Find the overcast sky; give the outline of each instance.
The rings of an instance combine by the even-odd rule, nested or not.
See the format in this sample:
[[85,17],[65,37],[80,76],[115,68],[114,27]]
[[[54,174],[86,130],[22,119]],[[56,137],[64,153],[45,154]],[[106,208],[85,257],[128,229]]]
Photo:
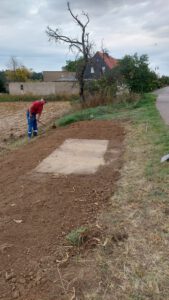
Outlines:
[[[158,71],[160,74],[169,75],[169,0],[70,0],[70,5],[73,12],[81,17],[81,11],[89,13],[90,21],[86,31],[90,33],[90,39],[95,42],[95,50],[101,50],[102,46],[108,50],[110,55],[116,58],[121,58],[126,54],[132,55],[137,52],[139,55],[144,54],[148,54],[151,68]],[[0,0],[0,70],[6,69],[11,56],[15,56],[23,65],[36,71],[53,70],[60,70],[70,58],[72,61],[76,56],[70,52],[67,45],[57,44],[53,42],[49,42],[45,32],[47,25],[54,29],[58,27],[62,29],[62,33],[75,38],[80,36],[79,27],[76,25],[67,9],[67,1],[61,0]]]

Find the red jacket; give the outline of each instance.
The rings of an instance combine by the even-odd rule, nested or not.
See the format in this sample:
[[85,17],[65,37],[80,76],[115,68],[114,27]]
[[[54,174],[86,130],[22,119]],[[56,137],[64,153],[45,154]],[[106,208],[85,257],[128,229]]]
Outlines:
[[38,114],[41,114],[42,112],[44,103],[38,100],[36,101],[34,101],[31,106],[29,110],[31,114],[36,114],[34,115]]

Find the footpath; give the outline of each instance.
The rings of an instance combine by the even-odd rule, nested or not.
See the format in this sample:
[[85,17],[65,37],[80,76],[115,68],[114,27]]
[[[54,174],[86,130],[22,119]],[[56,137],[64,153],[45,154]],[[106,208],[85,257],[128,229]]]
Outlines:
[[154,93],[158,96],[157,99],[156,106],[160,113],[162,118],[163,118],[166,124],[169,125],[169,87],[166,87],[155,91]]

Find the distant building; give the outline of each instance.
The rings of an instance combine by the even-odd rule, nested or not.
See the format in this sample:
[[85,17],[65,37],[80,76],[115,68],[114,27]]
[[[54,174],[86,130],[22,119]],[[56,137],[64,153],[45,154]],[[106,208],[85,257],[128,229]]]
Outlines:
[[43,81],[45,82],[49,82],[66,81],[73,81],[77,80],[75,78],[76,73],[75,72],[61,71],[43,71]]
[[77,80],[75,78],[75,73],[73,72],[61,71],[44,71],[43,74],[43,81],[39,81],[19,82],[10,82],[9,85],[9,93],[12,95],[26,95],[28,94],[45,96],[48,95],[67,94],[71,95],[72,94],[78,94],[79,92],[79,88]]
[[[113,68],[118,65],[118,60],[112,57],[107,53],[100,52],[98,51],[91,59],[89,63],[87,64],[84,76],[85,79],[98,79],[102,77],[105,73],[109,71]],[[46,82],[70,81],[77,81],[76,76],[76,72],[62,71],[43,71],[43,81]]]
[[86,68],[85,73],[85,79],[98,79],[102,77],[105,73],[110,71],[112,69],[118,65],[118,60],[112,57],[107,53],[100,52],[98,51],[91,59]]
[[[25,95],[29,94],[36,95],[50,95],[55,94],[53,95],[60,94],[79,94],[79,84],[77,80],[75,72],[63,71],[43,71],[43,81],[21,82],[9,82],[9,93],[12,95]],[[100,52],[98,51],[93,57],[87,65],[85,70],[84,79],[88,80],[93,79],[98,79],[102,77],[106,72],[108,72],[118,65],[118,60],[110,56],[109,54]]]

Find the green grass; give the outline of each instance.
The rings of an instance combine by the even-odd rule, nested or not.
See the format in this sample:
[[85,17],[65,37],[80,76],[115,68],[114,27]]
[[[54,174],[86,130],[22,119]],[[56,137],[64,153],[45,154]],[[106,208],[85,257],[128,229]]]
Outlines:
[[154,149],[153,155],[149,158],[149,162],[146,167],[146,172],[147,176],[154,176],[158,171],[158,176],[164,177],[169,175],[169,169],[166,164],[162,169],[160,162],[160,157],[168,153],[169,151],[169,134],[168,127],[161,118],[159,113],[156,108],[155,104],[156,98],[153,94],[145,94],[139,101],[132,103],[122,103],[111,105],[103,106],[99,106],[95,108],[90,108],[79,111],[63,117],[55,122],[59,126],[64,126],[75,122],[87,120],[130,120],[133,122],[133,126],[139,126],[139,124],[142,124],[144,129],[142,135],[142,139],[146,138],[145,143],[149,142]]
[[[169,152],[169,131],[156,108],[154,95],[145,94],[140,101],[133,103],[126,103],[99,107],[83,110],[67,116],[59,120],[58,125],[63,126],[73,122],[95,119],[98,120],[117,120],[122,121],[126,132],[126,137],[124,143],[124,164],[121,170],[121,176],[117,184],[117,188],[111,199],[112,207],[107,211],[103,211],[99,218],[98,223],[101,228],[105,228],[102,233],[103,239],[100,245],[93,254],[87,255],[94,260],[90,271],[91,273],[93,268],[93,277],[97,282],[92,291],[87,291],[88,299],[112,299],[112,294],[115,299],[133,300],[152,299],[168,299],[169,290],[168,287],[168,271],[169,267],[168,254],[169,218],[168,205],[169,166],[169,162],[161,163],[160,161],[161,157]],[[116,244],[112,242],[112,236],[123,231],[127,233],[128,239]],[[102,282],[102,290],[98,290],[99,282]],[[86,261],[86,270],[90,268]],[[97,277],[94,270],[97,269]]]
[[27,102],[31,102],[41,98],[45,98],[48,101],[69,101],[73,102],[77,100],[78,100],[78,96],[74,95],[69,95],[71,96],[65,95],[55,95],[43,96],[25,95],[17,95],[1,94],[0,97],[0,102],[21,102],[19,101]]
[[88,229],[86,228],[88,227],[82,227],[84,226],[80,227],[76,229],[71,231],[66,237],[66,238],[70,243],[71,244],[75,246],[81,246],[79,245],[83,244],[85,237],[85,235]]
[[82,110],[66,116],[62,118],[57,121],[57,125],[62,126],[64,126],[71,123],[85,120],[98,119],[119,119],[130,118],[136,121],[142,121],[148,117],[150,118],[154,118],[154,112],[156,111],[155,104],[155,96],[150,94],[145,94],[140,100],[134,103],[122,103],[111,105],[103,106],[99,106],[95,108],[90,108]]

